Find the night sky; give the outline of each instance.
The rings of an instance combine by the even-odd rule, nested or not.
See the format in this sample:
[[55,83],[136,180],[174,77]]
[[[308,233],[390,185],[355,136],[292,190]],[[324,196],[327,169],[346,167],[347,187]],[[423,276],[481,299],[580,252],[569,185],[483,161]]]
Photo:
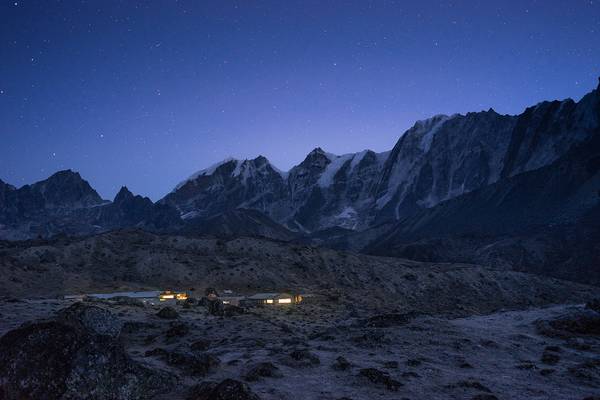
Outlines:
[[289,169],[317,145],[337,155],[369,148],[380,152],[391,149],[401,134],[416,121],[436,114],[488,110],[514,114],[543,99],[579,98],[596,86],[600,70],[600,1],[418,1],[419,5],[398,1],[195,1],[0,1],[0,179],[17,186],[43,179],[58,170],[70,168],[80,172],[105,198],[112,199],[122,184],[157,201],[188,175],[226,157],[253,158],[262,153],[281,169]]

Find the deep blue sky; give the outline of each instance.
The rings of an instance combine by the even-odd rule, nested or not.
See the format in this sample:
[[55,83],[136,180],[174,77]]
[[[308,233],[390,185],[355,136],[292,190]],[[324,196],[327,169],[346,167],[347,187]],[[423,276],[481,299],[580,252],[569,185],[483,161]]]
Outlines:
[[59,169],[71,168],[80,172],[106,198],[112,198],[122,184],[157,201],[188,175],[226,157],[249,158],[265,154],[277,167],[288,170],[316,146],[338,154],[363,150],[387,151],[413,122],[436,114],[476,111],[492,107],[499,112],[514,114],[541,100],[581,96],[595,87],[600,70],[600,0],[528,1],[409,1],[221,1],[50,1],[0,1],[0,178],[17,186],[42,179]]

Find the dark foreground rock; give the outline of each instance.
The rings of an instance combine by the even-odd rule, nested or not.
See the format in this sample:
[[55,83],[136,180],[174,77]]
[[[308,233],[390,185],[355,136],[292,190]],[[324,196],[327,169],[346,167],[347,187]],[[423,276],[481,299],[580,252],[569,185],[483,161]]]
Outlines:
[[348,369],[351,368],[352,364],[345,358],[342,356],[338,356],[332,366],[333,370],[344,371]]
[[256,381],[264,377],[269,377],[274,378],[283,377],[278,367],[273,364],[269,362],[261,362],[251,366],[248,371],[245,375],[244,379],[248,381]]
[[586,308],[597,312],[600,313],[600,298],[596,298],[591,300],[586,303]]
[[168,306],[167,306],[163,308],[156,314],[159,318],[168,319],[177,319],[179,316],[178,312],[172,307]]
[[207,300],[206,305],[208,311],[210,315],[217,316],[224,316],[225,311],[223,302],[218,299],[209,300],[211,299]]
[[319,357],[312,353],[306,349],[297,349],[290,353],[285,361],[289,365],[295,367],[309,367],[319,365],[320,361]]
[[589,335],[596,336],[600,336],[600,313],[590,310],[583,310],[568,314],[552,320],[542,320],[535,322],[539,332],[547,336],[568,339],[574,336],[585,336]]
[[94,334],[110,336],[114,338],[119,335],[123,326],[122,322],[111,312],[99,306],[86,304],[82,302],[78,302],[69,307],[58,312],[57,320],[84,331]]
[[192,388],[188,397],[187,400],[261,400],[258,396],[254,394],[248,386],[242,382],[231,379],[227,379],[219,383],[213,382],[204,382]]
[[[74,399],[123,400],[146,399],[161,393],[166,393],[174,387],[176,379],[167,373],[150,369],[132,360],[126,353],[122,346],[114,337],[117,324],[109,312],[96,307],[79,303],[59,313],[56,319],[31,323],[9,332],[0,339],[0,398],[8,400],[35,399]],[[98,324],[102,320],[107,324],[105,329]]]
[[365,368],[360,370],[360,375],[366,378],[371,382],[378,385],[383,385],[387,389],[391,391],[397,391],[403,384],[398,381],[391,378],[387,373],[374,368]]
[[220,360],[212,355],[204,353],[181,351],[169,351],[162,348],[156,348],[145,353],[145,357],[157,357],[170,366],[175,367],[190,375],[197,376],[205,376],[220,364]]

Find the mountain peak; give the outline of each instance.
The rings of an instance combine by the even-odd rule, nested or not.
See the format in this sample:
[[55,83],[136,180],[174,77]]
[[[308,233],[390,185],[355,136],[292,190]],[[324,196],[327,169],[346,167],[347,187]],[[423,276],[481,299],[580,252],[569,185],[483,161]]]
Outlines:
[[324,151],[321,147],[317,147],[314,149],[306,156],[305,161],[308,160],[322,159],[326,159],[330,161],[338,157],[337,155]]
[[113,201],[115,203],[119,203],[123,202],[123,201],[134,197],[133,193],[125,186],[122,186],[118,193],[115,197]]
[[261,165],[270,163],[268,159],[264,156],[262,155],[258,155],[253,161],[256,165],[260,166]]
[[100,204],[104,202],[95,190],[90,185],[87,181],[82,178],[80,174],[69,169],[55,173],[45,180],[38,182],[30,186],[32,189],[39,192],[45,199],[47,206],[54,207],[65,207],[69,206],[76,207],[85,207]]
[[71,178],[76,179],[83,180],[81,176],[78,172],[74,171],[71,169],[67,169],[65,170],[61,170],[56,172],[46,179],[47,180],[51,180],[64,179]]

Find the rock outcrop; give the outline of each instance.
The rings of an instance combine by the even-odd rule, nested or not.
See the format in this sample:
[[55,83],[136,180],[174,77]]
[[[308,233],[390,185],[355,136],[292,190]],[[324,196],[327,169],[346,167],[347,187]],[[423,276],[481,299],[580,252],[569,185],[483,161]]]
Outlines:
[[176,382],[175,378],[166,372],[149,368],[131,359],[117,339],[121,325],[115,316],[100,307],[79,303],[62,311],[57,318],[49,320],[30,323],[7,333],[0,340],[0,398],[9,400],[32,399],[89,399],[122,400],[145,399],[171,390]]

